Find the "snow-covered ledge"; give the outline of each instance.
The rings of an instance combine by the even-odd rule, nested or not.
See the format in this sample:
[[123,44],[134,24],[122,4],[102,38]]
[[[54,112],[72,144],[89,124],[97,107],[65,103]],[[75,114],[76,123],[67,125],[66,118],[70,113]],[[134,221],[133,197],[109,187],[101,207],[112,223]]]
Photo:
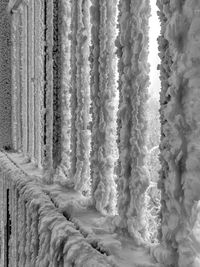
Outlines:
[[136,247],[130,238],[121,236],[114,232],[112,228],[112,219],[102,215],[91,205],[89,200],[80,193],[58,184],[50,185],[44,185],[41,178],[42,174],[32,163],[24,163],[23,156],[17,153],[8,153],[0,152],[0,175],[3,186],[1,188],[2,192],[1,197],[4,204],[3,215],[3,225],[1,225],[3,240],[3,245],[1,258],[6,267],[7,262],[11,267],[24,266],[50,266],[54,267],[60,266],[91,267],[128,267],[132,266],[139,267],[161,267],[150,256],[149,249]]

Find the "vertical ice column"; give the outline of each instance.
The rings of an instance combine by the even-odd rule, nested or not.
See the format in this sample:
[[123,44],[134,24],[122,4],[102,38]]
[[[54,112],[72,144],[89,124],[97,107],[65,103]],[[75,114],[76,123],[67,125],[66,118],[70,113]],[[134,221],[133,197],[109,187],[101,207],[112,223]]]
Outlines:
[[73,176],[76,172],[76,145],[77,141],[76,132],[76,109],[77,105],[76,86],[76,75],[77,71],[76,60],[76,51],[77,41],[76,37],[77,33],[77,1],[72,1],[71,4],[71,47],[70,51],[71,57],[70,56],[71,74],[71,97],[70,101],[71,113],[71,172]]
[[114,101],[117,87],[116,82],[116,65],[115,46],[116,28],[117,0],[105,1],[103,0],[99,1],[93,0],[91,10],[92,35],[91,68],[91,89],[92,111],[92,140],[91,163],[92,193],[95,206],[102,214],[112,214],[115,212],[116,198],[116,187],[114,179],[114,155],[113,151],[115,140],[115,105]]
[[20,138],[18,130],[18,115],[19,117],[18,110],[19,103],[18,94],[19,85],[18,82],[18,73],[19,69],[18,62],[18,44],[19,46],[18,40],[18,36],[19,28],[18,30],[19,21],[19,17],[17,13],[16,12],[12,14],[11,21],[11,43],[12,47],[11,48],[11,53],[12,81],[11,80],[12,86],[12,143],[13,149],[17,151],[19,147],[19,140]]
[[90,13],[89,15],[90,1],[88,0],[78,0],[77,3],[77,14],[76,18],[77,22],[76,42],[76,88],[72,89],[76,91],[76,108],[75,112],[76,116],[75,118],[76,136],[76,170],[74,178],[75,189],[81,191],[89,192],[90,174],[90,166],[89,162],[90,152],[90,132],[89,128],[90,114],[89,115],[90,107],[90,69],[89,62],[90,30]]
[[44,141],[45,145],[44,158],[44,168],[50,171],[52,169],[53,165],[53,0],[45,0],[45,54],[45,97],[45,101],[44,99],[45,105],[45,112],[44,117],[45,115],[44,128]]
[[160,148],[162,169],[160,179],[160,186],[162,190],[162,232],[161,243],[174,257],[169,258],[168,254],[163,260],[163,251],[158,249],[154,254],[158,260],[164,262],[166,266],[173,266],[190,267],[200,266],[199,248],[200,248],[199,228],[200,208],[199,210],[200,196],[200,184],[199,180],[200,172],[199,166],[200,152],[199,138],[200,126],[200,86],[200,74],[199,70],[200,66],[200,48],[199,44],[200,36],[200,5],[199,1],[163,1],[159,0],[158,4],[160,11],[160,19],[162,24],[161,37],[159,38],[160,56],[162,60],[160,68],[161,72],[162,89],[161,94],[161,124],[162,136]]
[[35,126],[34,107],[34,95],[35,85],[34,60],[35,56],[34,43],[35,36],[34,27],[34,1],[32,0],[33,1],[29,1],[28,8],[28,22],[27,26],[28,42],[28,89],[27,87],[28,95],[28,127],[29,131],[28,132],[29,136],[28,141],[28,154],[31,161],[35,160],[34,159],[34,148],[35,144],[34,135],[35,129],[34,124]]
[[44,0],[35,1],[35,20],[34,22],[35,26],[34,31],[35,29],[35,42],[34,46],[35,54],[35,71],[34,69],[35,74],[34,83],[35,81],[34,109],[35,113],[34,117],[35,117],[35,159],[38,166],[41,167],[43,162],[43,151],[44,125],[43,115],[44,111],[44,28]]
[[21,98],[21,111],[22,131],[22,149],[24,156],[27,156],[28,146],[28,134],[27,115],[28,111],[27,106],[27,6],[21,6],[19,11],[20,13],[20,64],[20,78]]
[[61,91],[61,71],[62,73],[61,66],[61,30],[60,26],[61,24],[61,1],[53,0],[53,55],[53,168],[55,169],[60,165],[61,161],[61,127],[62,129],[61,122],[61,104],[62,100]]
[[70,55],[70,51],[71,43],[70,39],[71,29],[71,3],[66,0],[62,0],[60,9],[61,11],[61,26],[60,24],[61,30],[60,29],[61,35],[61,122],[62,126],[61,131],[61,162],[60,167],[63,173],[67,176],[69,176],[70,170],[70,160],[71,128],[71,124],[70,101],[70,90],[71,78]]
[[149,66],[147,62],[148,50],[148,20],[150,12],[149,0],[133,0],[125,1],[121,0],[119,4],[119,34],[117,46],[118,46],[119,66],[119,87],[121,99],[118,114],[118,120],[119,126],[118,130],[119,138],[119,165],[120,169],[118,187],[118,208],[119,216],[118,227],[127,231],[130,236],[134,239],[136,244],[139,245],[143,243],[146,234],[145,217],[145,192],[149,184],[149,178],[144,166],[145,150],[145,140],[147,123],[146,120],[145,107],[147,99],[147,90],[149,83]]
[[1,124],[0,133],[0,147],[7,146],[11,145],[12,140],[11,135],[11,28],[9,15],[7,11],[8,0],[1,0],[0,3],[1,16],[0,17],[0,74],[0,84],[1,88],[0,99],[0,126]]

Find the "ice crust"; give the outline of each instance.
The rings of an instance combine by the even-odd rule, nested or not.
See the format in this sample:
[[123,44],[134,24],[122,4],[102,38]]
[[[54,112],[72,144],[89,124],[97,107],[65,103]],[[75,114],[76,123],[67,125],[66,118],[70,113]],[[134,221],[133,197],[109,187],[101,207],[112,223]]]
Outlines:
[[[6,239],[11,234],[9,242],[9,265],[22,267],[37,266],[78,266],[163,267],[200,267],[200,193],[199,170],[200,148],[199,137],[200,123],[199,57],[200,47],[200,2],[193,0],[157,0],[162,33],[158,39],[161,62],[159,66],[161,83],[160,104],[161,135],[160,150],[160,159],[161,165],[159,187],[162,191],[161,202],[161,216],[160,245],[148,249],[145,215],[146,204],[144,193],[149,184],[148,175],[144,167],[146,124],[145,106],[146,108],[149,66],[147,62],[148,48],[148,20],[150,13],[150,0],[119,0],[119,34],[116,41],[115,19],[117,12],[117,0],[48,1],[39,0],[26,2],[17,11],[13,9],[11,28],[9,29],[8,11],[12,8],[14,2],[10,1],[7,11],[8,1],[0,1],[2,16],[0,20],[1,37],[0,77],[2,92],[0,99],[1,128],[0,135],[0,146],[9,149],[12,140],[12,147],[15,151],[23,153],[10,157],[0,152],[0,174],[2,183],[3,221],[0,228],[3,234],[2,255],[1,260],[6,262]],[[115,121],[116,117],[114,100],[117,86],[116,67],[116,53],[119,59],[118,69],[119,107],[117,118],[117,139],[119,151],[119,166],[117,214],[115,217],[117,191],[114,172],[115,158],[113,154],[116,130]],[[18,167],[16,161],[22,154],[24,159]],[[90,164],[91,166],[91,198],[88,198],[90,187]],[[35,27],[33,21],[33,8],[35,8]],[[9,215],[11,219],[11,231],[9,232]],[[31,173],[26,173],[28,163]],[[38,51],[33,59],[33,51]],[[36,175],[40,168],[41,176]],[[10,60],[13,66],[10,72]],[[12,102],[12,117],[10,108]]]
[[167,266],[180,266],[186,267],[199,265],[199,239],[198,235],[199,229],[198,223],[199,211],[199,162],[199,86],[199,29],[200,25],[199,16],[200,5],[198,1],[158,1],[159,10],[159,15],[162,27],[159,39],[159,45],[161,62],[160,69],[160,75],[162,87],[160,100],[161,108],[161,122],[162,134],[160,147],[161,151],[160,160],[161,158],[162,169],[160,175],[160,187],[162,191],[162,234],[161,241],[163,249],[160,247],[155,253],[157,258]]
[[92,190],[92,194],[95,207],[104,214],[114,214],[116,202],[116,187],[114,179],[114,164],[115,160],[113,151],[115,142],[115,105],[114,101],[116,92],[116,61],[114,41],[116,36],[115,27],[115,21],[117,9],[117,0],[105,1],[101,1],[93,0],[91,8],[91,15],[92,33],[91,40],[92,44],[91,53],[91,89],[92,111],[92,136],[91,140],[92,144],[91,153],[91,168]]
[[147,88],[149,84],[149,80],[148,76],[149,70],[149,66],[147,62],[148,48],[148,18],[150,14],[150,10],[149,1],[138,1],[119,1],[119,34],[117,42],[119,62],[119,88],[120,102],[118,114],[118,129],[119,163],[120,169],[118,185],[118,207],[119,217],[117,221],[117,227],[126,230],[133,238],[138,245],[142,244],[146,237],[146,224],[144,216],[145,204],[144,193],[149,184],[149,180],[148,175],[144,167],[145,147],[145,138],[146,124],[145,107],[147,99]]

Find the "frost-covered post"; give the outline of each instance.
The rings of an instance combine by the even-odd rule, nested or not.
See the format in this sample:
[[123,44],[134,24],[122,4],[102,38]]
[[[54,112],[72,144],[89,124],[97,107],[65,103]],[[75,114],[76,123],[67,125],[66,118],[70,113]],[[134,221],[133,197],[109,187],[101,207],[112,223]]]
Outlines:
[[160,57],[161,57],[160,75],[162,84],[160,101],[161,105],[161,130],[162,136],[160,145],[162,170],[160,174],[160,180],[159,184],[162,191],[162,197],[161,201],[162,205],[162,213],[161,246],[154,250],[154,256],[166,266],[193,267],[200,266],[200,257],[199,253],[200,243],[199,233],[200,209],[200,170],[199,166],[200,152],[200,143],[199,139],[200,127],[200,76],[199,72],[200,66],[200,48],[199,44],[200,38],[200,5],[199,1],[167,1],[159,0],[158,5],[160,10],[159,14],[162,28],[159,40]]
[[27,156],[28,148],[28,116],[27,95],[27,89],[28,85],[27,80],[27,5],[21,5],[19,10],[20,14],[20,28],[21,26],[20,33],[20,78],[21,98],[21,110],[22,130],[22,149],[24,156]]
[[12,13],[11,22],[11,46],[11,63],[12,71],[11,69],[12,77],[12,81],[11,79],[12,87],[12,143],[13,149],[17,151],[20,147],[21,135],[19,129],[20,131],[20,125],[21,123],[19,109],[20,101],[18,92],[19,90],[19,78],[18,80],[19,74],[19,23],[19,16],[17,12]]
[[28,41],[28,62],[27,67],[28,71],[27,75],[28,75],[27,95],[28,99],[28,147],[28,154],[31,161],[34,161],[34,155],[35,135],[34,137],[35,129],[35,123],[34,108],[35,108],[34,104],[34,100],[35,80],[34,82],[35,77],[34,58],[35,58],[34,41],[35,37],[34,26],[34,12],[35,10],[34,5],[34,1],[32,0],[28,3],[27,11],[28,23],[27,21]]
[[39,0],[34,2],[35,4],[35,29],[34,27],[35,33],[35,71],[34,69],[35,75],[35,80],[34,78],[35,86],[35,99],[34,103],[35,107],[34,106],[35,116],[35,150],[34,148],[35,155],[35,159],[38,166],[38,167],[42,167],[43,159],[43,152],[44,124],[43,116],[44,110],[44,103],[43,105],[44,99],[44,2],[43,0]]
[[77,105],[76,110],[76,119],[75,123],[76,131],[76,170],[74,178],[75,188],[77,190],[88,192],[89,190],[90,168],[89,160],[90,154],[90,132],[89,128],[90,114],[90,69],[89,62],[90,30],[90,15],[89,11],[90,5],[90,0],[78,0],[77,3],[77,25],[76,42],[77,40],[76,49],[76,102]]
[[44,155],[44,166],[46,170],[50,171],[53,167],[53,0],[46,0],[44,1],[45,5],[45,38],[45,74],[44,103],[44,144],[45,148]]
[[89,12],[90,4],[90,0],[79,0],[72,3],[72,10],[71,39],[72,43],[71,44],[71,173],[73,176],[73,181],[75,188],[75,190],[89,192],[90,167],[89,163],[90,143],[90,134],[89,125],[90,117],[89,113],[90,109],[90,78],[89,57],[90,35],[90,16]]
[[120,97],[121,97],[118,115],[118,122],[120,126],[118,129],[119,139],[119,162],[120,169],[118,187],[118,209],[119,215],[117,224],[120,229],[126,230],[129,235],[134,239],[136,244],[139,245],[143,243],[146,234],[145,210],[145,192],[149,184],[149,179],[144,166],[145,151],[145,140],[147,124],[146,119],[145,109],[147,98],[147,91],[149,83],[149,66],[147,62],[148,50],[148,20],[150,13],[150,9],[149,0],[133,0],[125,1],[121,0],[119,4],[119,34],[118,41],[119,71]]
[[64,178],[68,177],[70,173],[70,155],[71,133],[71,123],[70,100],[70,89],[71,79],[70,54],[71,40],[70,42],[71,26],[71,2],[67,0],[62,0],[60,3],[61,20],[60,27],[61,55],[61,101],[61,152],[61,162],[57,169],[58,178],[59,180],[60,175],[64,175]]
[[117,0],[108,1],[102,0],[92,0],[91,14],[92,32],[91,69],[91,89],[92,111],[92,138],[91,165],[92,195],[94,204],[98,211],[104,214],[112,214],[115,212],[116,198],[116,187],[114,179],[114,163],[115,159],[113,151],[115,140],[115,98],[117,85],[116,82],[116,65],[115,48],[116,28]]
[[76,37],[77,33],[77,1],[72,1],[71,4],[71,46],[70,53],[71,55],[70,59],[71,73],[71,97],[70,101],[71,113],[71,145],[70,143],[71,149],[71,173],[73,176],[76,172],[76,144],[77,140],[76,133],[76,109],[77,105],[76,86],[76,75],[77,71],[76,60],[76,51],[77,41]]

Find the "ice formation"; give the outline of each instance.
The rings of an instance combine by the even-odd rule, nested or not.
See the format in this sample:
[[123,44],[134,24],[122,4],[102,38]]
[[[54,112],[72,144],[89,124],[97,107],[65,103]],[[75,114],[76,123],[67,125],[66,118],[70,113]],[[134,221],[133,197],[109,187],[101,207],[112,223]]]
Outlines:
[[61,25],[60,23],[61,31],[60,29],[61,35],[61,59],[62,57],[61,66],[61,73],[62,71],[61,78],[61,106],[62,104],[61,113],[62,128],[61,131],[61,162],[59,167],[59,170],[63,172],[66,176],[70,176],[70,149],[71,139],[70,134],[71,124],[70,101],[70,85],[71,81],[70,70],[70,43],[69,36],[71,32],[70,30],[71,22],[71,6],[69,2],[62,0],[60,9],[62,13],[61,16]]
[[120,170],[118,186],[118,209],[120,218],[118,224],[118,228],[127,229],[129,234],[133,237],[138,244],[141,244],[145,238],[145,227],[144,212],[145,206],[144,193],[148,186],[149,182],[148,175],[144,167],[146,119],[145,114],[145,106],[147,98],[147,89],[149,82],[148,74],[149,68],[147,61],[148,49],[148,18],[150,14],[150,10],[149,1],[143,1],[120,1],[119,6],[119,35],[117,45],[118,45],[119,67],[119,87],[121,99],[118,114],[118,119],[120,127],[118,128],[119,140],[119,158]]
[[[147,237],[145,215],[146,204],[144,193],[149,184],[148,174],[144,168],[146,120],[145,109],[146,105],[149,67],[147,62],[148,46],[148,20],[150,12],[150,0],[120,0],[118,5],[118,0],[84,0],[70,1],[66,0],[10,1],[0,0],[0,37],[1,62],[0,77],[2,91],[0,97],[0,146],[6,150],[0,153],[1,216],[1,260],[5,266],[31,266],[122,267],[138,266],[143,267],[200,267],[200,197],[199,166],[200,152],[199,135],[200,107],[199,78],[200,2],[195,0],[157,0],[161,25],[161,33],[158,39],[161,62],[159,66],[161,83],[160,106],[161,132],[160,153],[161,166],[159,185],[161,192],[161,224],[159,245],[150,247],[146,241]],[[118,68],[119,108],[117,122],[117,140],[119,151],[119,175],[114,172],[115,163],[116,125],[117,55],[119,60]],[[117,40],[116,18],[119,11],[119,32]],[[117,216],[112,216],[116,211],[116,197],[118,193]],[[90,182],[91,177],[91,194],[88,198]],[[10,108],[12,102],[12,115]]]
[[76,190],[84,191],[85,193],[89,193],[90,175],[90,165],[89,161],[90,153],[90,132],[89,127],[90,117],[89,113],[90,109],[90,78],[89,57],[90,35],[90,16],[89,11],[90,5],[90,1],[86,0],[81,0],[75,3],[77,12],[76,17],[77,22],[76,41],[76,84],[75,88],[76,98],[75,122],[76,132],[76,171],[74,175],[74,181]]
[[115,112],[114,102],[116,91],[116,63],[114,42],[116,37],[115,23],[117,8],[117,1],[99,1],[96,0],[92,1],[91,14],[92,33],[91,70],[91,89],[92,111],[92,135],[91,168],[92,190],[93,199],[97,210],[105,214],[112,214],[115,212],[116,194],[116,188],[114,178],[114,156],[113,149],[115,141],[115,120],[114,110]]
[[198,87],[199,77],[199,46],[198,42],[199,38],[199,16],[200,4],[196,1],[158,1],[158,5],[160,9],[159,15],[162,25],[161,35],[159,38],[159,45],[161,61],[160,67],[162,88],[160,101],[161,109],[162,136],[160,145],[161,155],[160,155],[162,167],[160,179],[160,187],[162,190],[162,235],[161,242],[167,250],[167,256],[162,250],[155,252],[156,256],[161,258],[166,266],[199,266],[199,240],[198,233],[199,229],[198,222],[199,211],[198,207],[199,197],[199,142],[198,138],[199,126],[199,91]]

